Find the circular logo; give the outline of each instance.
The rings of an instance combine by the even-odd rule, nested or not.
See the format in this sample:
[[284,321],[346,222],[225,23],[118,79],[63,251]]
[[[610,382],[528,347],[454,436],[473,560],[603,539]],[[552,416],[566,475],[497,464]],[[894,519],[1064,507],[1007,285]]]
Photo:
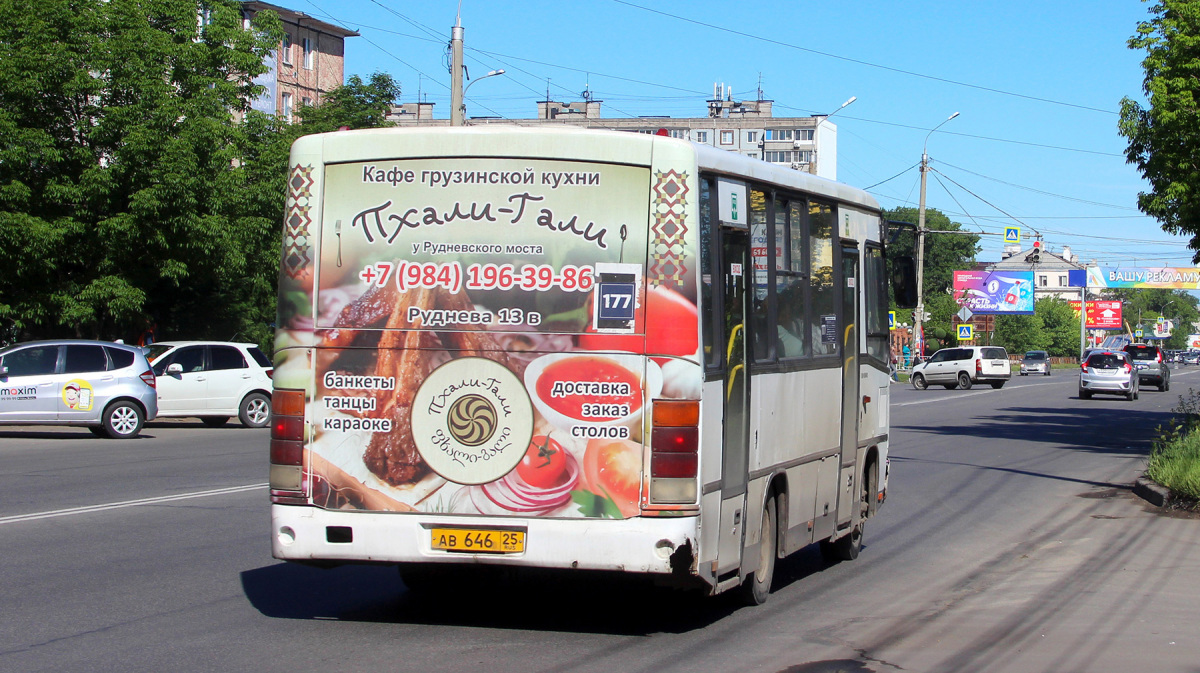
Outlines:
[[533,404],[523,383],[507,368],[487,358],[467,357],[450,360],[429,374],[418,390],[413,402],[411,422],[414,442],[423,459],[436,473],[450,481],[462,484],[483,484],[499,479],[515,468],[525,454],[533,434]]
[[495,407],[482,395],[469,394],[458,398],[453,404],[449,412],[447,422],[449,433],[456,440],[465,446],[474,447],[482,445],[494,435],[498,419]]

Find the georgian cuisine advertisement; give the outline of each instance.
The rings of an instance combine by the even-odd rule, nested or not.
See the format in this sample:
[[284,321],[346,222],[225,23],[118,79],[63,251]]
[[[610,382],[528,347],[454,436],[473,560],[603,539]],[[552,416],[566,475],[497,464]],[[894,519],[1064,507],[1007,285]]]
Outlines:
[[[643,478],[643,435],[651,399],[698,399],[702,380],[698,354],[693,176],[622,165],[540,160],[462,158],[334,164],[326,167],[315,301],[311,283],[281,297],[280,369],[312,366],[307,415],[312,425],[307,457],[316,503],[327,508],[523,516],[623,518],[637,513]],[[300,333],[314,330],[316,349],[285,347],[311,342]]]

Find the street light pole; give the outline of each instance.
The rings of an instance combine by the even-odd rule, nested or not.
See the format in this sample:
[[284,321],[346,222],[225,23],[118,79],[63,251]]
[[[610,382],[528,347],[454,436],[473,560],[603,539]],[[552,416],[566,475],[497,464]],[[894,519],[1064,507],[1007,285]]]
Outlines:
[[456,25],[452,27],[452,35],[450,45],[451,49],[451,126],[464,126],[464,115],[462,74],[463,70],[463,45],[464,29],[461,25],[460,17],[456,17]]
[[[819,146],[818,132],[821,125],[829,118],[833,116],[857,100],[857,96],[850,96],[840,107],[829,114],[822,117],[814,126],[813,141],[815,147]],[[818,152],[816,149],[814,152],[814,160],[811,165],[815,167],[820,159]]]
[[917,238],[918,251],[917,256],[916,281],[917,285],[917,305],[914,317],[914,334],[919,340],[919,348],[923,357],[926,346],[926,340],[923,330],[924,312],[923,289],[924,251],[926,196],[926,192],[928,165],[927,146],[929,137],[941,126],[958,116],[960,112],[955,112],[945,120],[933,128],[927,135],[924,143],[920,168],[920,187]]
[[[463,91],[462,96],[465,100],[465,94],[473,84],[487,78],[505,74],[505,69],[497,69],[489,72],[483,76],[471,81]],[[462,124],[465,124],[465,102],[460,102],[461,109],[460,116],[460,120],[462,120]]]

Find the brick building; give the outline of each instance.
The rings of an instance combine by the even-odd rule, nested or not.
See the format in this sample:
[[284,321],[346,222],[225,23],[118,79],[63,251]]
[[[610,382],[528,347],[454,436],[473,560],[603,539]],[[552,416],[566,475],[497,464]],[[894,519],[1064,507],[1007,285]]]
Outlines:
[[344,83],[344,38],[357,37],[359,33],[320,20],[300,12],[257,0],[242,2],[244,19],[247,23],[258,11],[273,10],[280,16],[285,33],[279,48],[267,60],[268,72],[258,78],[257,83],[266,87],[264,94],[251,103],[254,109],[270,114],[278,114],[291,121],[294,110],[301,104],[319,105],[325,93]]

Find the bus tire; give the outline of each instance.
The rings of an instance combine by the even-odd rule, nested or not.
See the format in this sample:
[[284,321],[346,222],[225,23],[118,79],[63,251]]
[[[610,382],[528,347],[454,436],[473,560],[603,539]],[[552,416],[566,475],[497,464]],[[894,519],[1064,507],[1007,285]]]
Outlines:
[[770,595],[777,555],[778,535],[776,520],[776,499],[773,495],[767,499],[762,515],[759,551],[759,567],[754,573],[747,577],[743,586],[743,598],[748,605],[760,605],[766,602]]
[[913,387],[917,390],[924,390],[928,387],[925,378],[920,374],[914,374],[912,377],[912,383]]

